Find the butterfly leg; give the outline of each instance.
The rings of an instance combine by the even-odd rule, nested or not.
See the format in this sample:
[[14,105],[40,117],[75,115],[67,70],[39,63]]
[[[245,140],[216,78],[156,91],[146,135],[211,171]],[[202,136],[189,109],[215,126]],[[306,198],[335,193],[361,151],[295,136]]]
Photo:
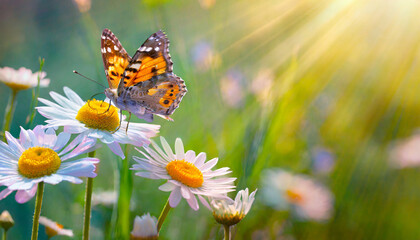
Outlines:
[[120,121],[119,126],[111,133],[114,133],[118,131],[120,129],[122,121],[122,110],[120,110]]
[[131,116],[131,112],[129,112],[129,116],[126,129],[126,135],[128,131],[128,127],[130,122]]
[[111,100],[110,100],[108,108],[104,113],[108,112],[110,110],[111,104]]

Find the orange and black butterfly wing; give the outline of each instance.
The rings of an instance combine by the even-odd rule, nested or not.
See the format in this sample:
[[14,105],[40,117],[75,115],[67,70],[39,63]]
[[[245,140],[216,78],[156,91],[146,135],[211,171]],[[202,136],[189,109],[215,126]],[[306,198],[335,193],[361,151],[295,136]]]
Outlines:
[[179,105],[183,97],[187,91],[184,81],[179,77],[172,73],[166,73],[157,76],[153,82],[152,87],[147,86],[148,82],[138,84],[124,90],[129,92],[131,99],[137,102],[142,102],[142,105],[146,108],[146,112],[149,113],[165,116],[171,115]]
[[104,66],[105,71],[108,82],[111,89],[114,89],[118,87],[120,81],[123,76],[124,71],[131,61],[131,57],[127,53],[115,35],[108,29],[104,29],[101,38],[101,49]]
[[128,87],[133,86],[138,83],[150,80],[153,77],[166,73],[172,73],[172,69],[173,63],[171,60],[169,53],[169,41],[165,34],[161,31],[158,31],[150,36],[141,46],[136,52],[128,66],[126,68],[124,74],[125,77],[124,82],[124,87]]

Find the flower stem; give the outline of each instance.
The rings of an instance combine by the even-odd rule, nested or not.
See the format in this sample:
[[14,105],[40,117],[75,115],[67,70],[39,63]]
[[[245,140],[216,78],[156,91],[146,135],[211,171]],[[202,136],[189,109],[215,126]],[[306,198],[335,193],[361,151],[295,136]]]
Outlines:
[[4,229],[3,234],[3,238],[1,239],[6,240],[7,240],[7,230]]
[[230,232],[230,226],[226,225],[222,225],[224,226],[224,240],[229,240],[231,239]]
[[36,200],[35,205],[34,215],[33,220],[32,233],[31,240],[37,240],[38,236],[39,220],[40,215],[41,211],[43,197],[44,187],[44,182],[39,182],[38,185]]
[[[83,235],[83,240],[88,240],[89,238],[90,225],[91,211],[91,205],[93,186],[93,178],[87,178],[86,190],[85,197],[85,203],[84,216]],[[88,153],[89,158],[90,157],[94,157],[95,155],[95,151]]]
[[158,220],[158,224],[157,228],[158,232],[159,232],[162,226],[164,221],[166,218],[168,214],[171,209],[171,206],[169,204],[169,198],[165,205],[160,215]]
[[133,184],[132,171],[130,171],[129,160],[129,145],[125,145],[125,154],[126,158],[121,161],[120,171],[119,192],[117,208],[117,217],[115,233],[115,239],[130,239],[130,204],[132,192]]
[[[8,104],[6,108],[5,119],[3,126],[3,132],[9,131],[10,130],[10,126],[12,121],[15,109],[16,101],[16,96],[18,92],[17,90],[13,90],[12,93],[12,95],[10,96]],[[5,141],[5,136],[4,139]]]

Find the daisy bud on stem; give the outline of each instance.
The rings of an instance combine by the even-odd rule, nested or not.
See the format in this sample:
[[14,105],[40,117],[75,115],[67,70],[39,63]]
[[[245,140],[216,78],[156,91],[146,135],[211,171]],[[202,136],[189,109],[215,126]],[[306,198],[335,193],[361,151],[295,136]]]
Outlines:
[[155,217],[150,215],[151,214],[147,213],[140,217],[136,216],[134,223],[133,230],[130,235],[130,239],[133,240],[157,240],[158,238],[157,221]]
[[4,229],[3,234],[3,240],[6,240],[7,231],[14,225],[14,221],[9,212],[4,210],[0,216],[0,227],[2,227]]
[[256,190],[250,194],[248,188],[245,189],[238,192],[234,200],[227,197],[222,199],[216,199],[211,201],[211,206],[213,214],[214,219],[219,223],[224,226],[225,240],[230,240],[230,227],[235,225],[241,221],[246,215],[249,211],[253,203],[255,198]]

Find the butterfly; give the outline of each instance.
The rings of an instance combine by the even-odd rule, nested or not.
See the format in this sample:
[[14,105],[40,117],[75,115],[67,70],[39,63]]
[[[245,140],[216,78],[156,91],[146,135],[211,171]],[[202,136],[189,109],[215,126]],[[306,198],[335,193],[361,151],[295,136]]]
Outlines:
[[121,110],[125,110],[136,115],[136,116],[149,122],[153,121],[153,114],[169,120],[173,120],[169,117],[173,113],[180,103],[187,90],[184,81],[173,73],[173,63],[169,54],[169,41],[166,35],[161,31],[152,34],[138,49],[132,57],[129,56],[115,35],[108,29],[104,29],[101,38],[101,50],[105,71],[109,86],[105,91],[105,95]]

